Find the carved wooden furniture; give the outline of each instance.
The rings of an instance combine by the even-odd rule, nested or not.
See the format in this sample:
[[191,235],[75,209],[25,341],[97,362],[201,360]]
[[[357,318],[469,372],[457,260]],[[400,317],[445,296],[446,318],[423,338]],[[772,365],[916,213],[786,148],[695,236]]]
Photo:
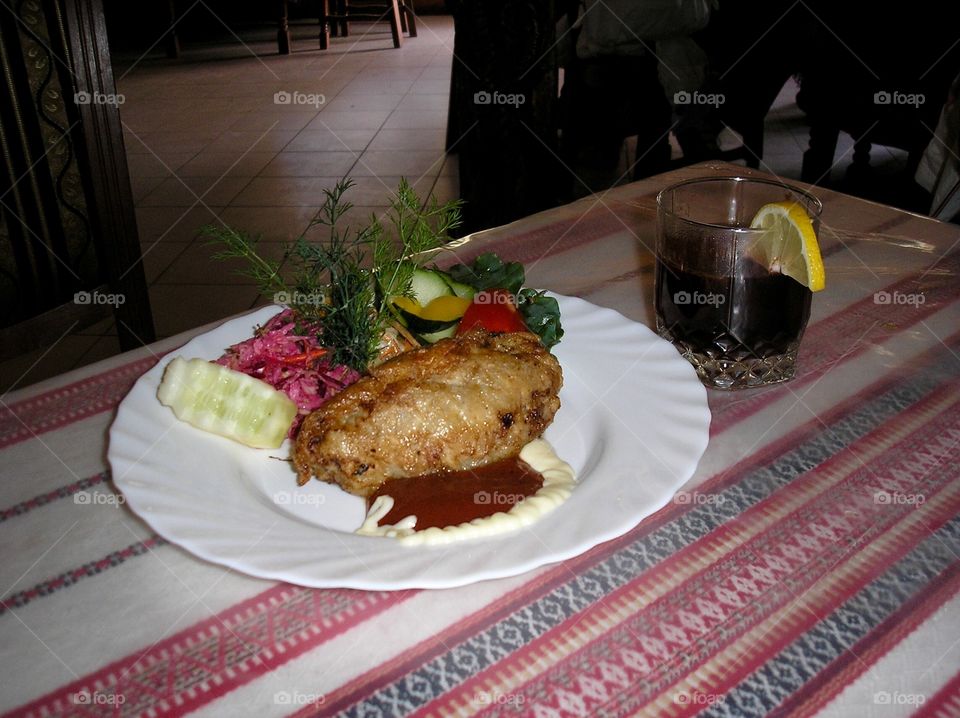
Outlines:
[[0,13],[0,56],[6,79],[0,91],[0,141],[3,151],[0,161],[0,359],[51,345],[70,332],[84,328],[105,317],[114,316],[121,348],[130,349],[155,339],[142,262],[119,114],[119,100],[114,82],[100,0],[59,0],[27,6],[23,3]]

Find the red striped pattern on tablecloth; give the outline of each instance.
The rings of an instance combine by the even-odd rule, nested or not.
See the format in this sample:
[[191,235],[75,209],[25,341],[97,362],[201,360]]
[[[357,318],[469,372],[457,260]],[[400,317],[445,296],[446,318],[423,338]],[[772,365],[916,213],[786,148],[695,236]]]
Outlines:
[[0,449],[41,434],[58,429],[105,411],[112,410],[140,376],[157,362],[157,357],[148,357],[115,368],[105,372],[0,408]]
[[[97,686],[105,686],[109,687],[111,685],[109,679],[105,680],[101,678],[101,679],[93,681],[87,681],[91,684]],[[214,698],[222,693],[216,692],[208,692],[204,694],[206,697],[202,702]],[[117,692],[122,692],[129,701],[130,696],[128,695],[130,692],[130,688],[117,688]],[[256,676],[248,674],[244,679],[237,682],[242,683]],[[80,692],[86,689],[82,687],[76,688],[75,693]],[[100,693],[104,693],[104,689],[101,687],[96,688]],[[150,668],[154,665],[151,659],[148,663]],[[166,654],[168,651],[166,647],[164,647],[163,654]],[[168,672],[172,669],[168,667],[164,669]],[[263,623],[263,621],[257,621],[257,623]],[[566,570],[568,573],[570,569],[569,567]],[[163,693],[159,694],[163,696]]]
[[[612,703],[632,711],[645,707],[661,715],[685,715],[700,711],[703,705],[678,704],[673,698],[682,691],[721,696],[876,576],[960,510],[960,485],[954,473],[938,472],[924,478],[927,501],[922,507],[877,508],[870,492],[895,485],[901,490],[914,490],[926,447],[948,430],[960,435],[960,401],[956,401],[956,382],[950,383],[841,453],[746,512],[742,521],[732,522],[635,579],[605,599],[460,685],[413,715],[451,714],[476,704],[476,695],[524,696],[524,704],[556,716],[593,714]],[[904,470],[899,479],[880,482],[874,475],[895,466]],[[696,669],[699,684],[677,683]],[[808,609],[790,613],[785,613],[795,600]],[[956,444],[944,459],[947,464],[960,454]],[[613,667],[621,683],[611,678]]]
[[[477,629],[484,622],[492,622],[562,582],[570,573],[592,564],[682,513],[687,508],[678,504],[671,504],[631,533],[568,562],[545,575],[540,580],[520,588],[466,621],[460,623],[452,633],[443,637],[443,644],[451,645]],[[27,590],[6,598],[4,604],[17,608],[31,601],[73,584],[78,580],[100,573],[163,543],[162,539],[152,536],[140,544],[135,544],[110,554],[103,558],[44,581]],[[891,376],[863,390],[857,395],[848,398],[824,417],[830,423],[869,397],[881,393],[895,383],[905,380],[960,344],[960,332],[947,339],[945,346],[937,345],[915,361],[912,373]],[[802,432],[776,441],[765,454],[754,456],[720,475],[701,487],[700,492],[717,492],[745,473],[754,469],[769,457],[778,455],[794,444],[803,440],[806,435]],[[384,671],[402,671],[414,655],[394,658],[395,667],[381,666],[380,676],[384,676]],[[81,484],[73,484],[41,496],[56,498],[69,495]],[[329,698],[332,703],[351,693],[356,697],[359,686],[351,685]],[[426,660],[426,654],[417,653],[415,660]],[[441,644],[430,640],[429,646],[435,648]]]
[[[17,608],[35,599],[51,595],[55,591],[74,585],[79,578],[102,574],[105,570],[119,565],[129,559],[145,554],[146,550],[138,550],[136,544],[113,551],[107,557],[116,557],[117,561],[101,559],[75,568],[41,582],[29,589],[7,597],[0,604],[0,614],[4,609],[2,603]],[[73,496],[78,492],[108,480],[109,474],[105,472],[59,488],[0,511],[0,522],[8,518],[22,514],[61,498]],[[891,376],[851,397],[834,409],[833,413],[845,411],[847,407],[857,405],[866,398],[881,391],[895,381],[901,380],[903,376]],[[916,367],[925,367],[945,349],[938,345],[914,361]],[[146,541],[149,547],[163,545],[167,542],[153,533]],[[944,340],[945,346],[956,346],[960,336],[960,332]],[[664,517],[672,517],[670,506],[659,513]],[[745,470],[742,465],[735,469],[741,473]],[[653,526],[648,518],[644,525]],[[780,441],[777,446],[784,445]]]
[[[445,653],[448,646],[454,646],[483,628],[501,621],[519,606],[529,603],[562,581],[603,559],[690,510],[691,506],[673,503],[625,536],[601,546],[544,574],[533,584],[523,586],[477,613],[465,618],[452,627],[326,695],[322,708],[308,707],[298,712],[296,716],[333,715],[378,689]],[[858,395],[847,399],[817,420],[774,442],[763,450],[716,476],[701,486],[699,492],[714,495],[741,480],[743,476],[770,462],[790,448],[804,442],[823,425],[833,425],[867,398],[879,395],[923,371],[934,360],[950,360],[960,341],[960,331],[944,345],[932,348],[915,362],[912,370],[904,375],[889,377],[866,388]],[[695,548],[690,548],[671,558],[670,562],[645,573],[635,581],[645,580],[653,588],[677,574],[677,562]],[[439,715],[455,710],[460,703],[445,696],[441,702],[427,707]],[[798,483],[777,494],[777,502],[803,495]],[[497,675],[509,675],[519,668],[500,661],[491,672]],[[957,387],[955,381],[937,392],[938,397],[950,397]],[[874,434],[869,440],[875,444],[886,440],[886,435]],[[824,491],[818,496],[822,506],[832,502]],[[686,560],[686,565],[703,566],[706,561]],[[927,612],[916,613],[915,623],[920,622]],[[684,602],[671,593],[671,599],[682,606]],[[710,550],[701,547],[697,550],[710,556]],[[769,505],[755,510],[769,513]],[[944,598],[931,604],[932,611]],[[886,424],[887,432],[893,428],[893,422]],[[574,623],[584,620],[584,615],[579,615]],[[913,409],[914,413],[924,410],[921,406]],[[723,544],[723,540],[714,540],[713,544]],[[895,449],[887,454],[897,456]],[[896,544],[905,551],[906,545]]]
[[[413,665],[421,664],[445,645],[454,645],[464,638],[492,624],[561,584],[571,576],[597,563],[624,546],[691,509],[691,505],[672,504],[629,534],[555,567],[451,628],[439,642],[435,637],[377,669],[376,677],[379,682],[401,675]],[[39,701],[15,715],[40,715],[40,707],[64,706],[63,699],[94,685],[111,686],[111,681],[125,666],[135,686],[143,671],[162,664],[164,671],[176,673],[179,669],[164,663],[172,656],[175,663],[178,646],[195,645],[209,639],[208,621],[186,629],[171,640],[174,648],[165,643],[145,653],[131,656]],[[910,372],[887,377],[846,400],[823,416],[824,423],[832,424],[867,398],[885,391],[892,386],[909,380],[933,361],[952,356],[960,340],[960,331],[943,346],[937,345],[915,361]],[[700,492],[717,492],[739,480],[745,473],[780,455],[789,448],[805,440],[820,424],[815,421],[770,444],[767,449],[716,476],[700,488]],[[367,595],[359,592],[328,592],[280,586],[242,605],[258,605],[261,613],[245,614],[244,619],[249,623],[261,625],[272,620],[263,616],[290,610],[289,606],[304,601],[305,594],[322,601],[328,594]],[[370,676],[364,676],[328,696],[324,710],[353,702],[370,689]],[[255,678],[263,672],[252,670],[237,671],[235,665],[223,665],[221,670],[230,672],[230,690]],[[191,692],[189,705],[195,708],[224,694],[227,690]],[[328,639],[325,635],[316,635],[299,643],[298,651],[303,652]],[[221,613],[212,621],[231,624],[240,611],[235,608]],[[160,691],[147,707],[155,710],[163,698],[168,704],[173,697]],[[163,708],[158,715],[179,714],[180,709]],[[215,672],[204,678],[219,685],[220,674]],[[265,643],[261,650],[271,656],[277,650]],[[279,599],[274,593],[283,589],[292,592]],[[373,616],[373,611],[368,616],[359,618],[356,623]]]
[[804,691],[793,696],[779,708],[779,714],[796,718],[815,715],[849,685],[930,617],[940,607],[960,590],[960,566],[954,564],[940,580],[930,585],[909,600],[866,637],[849,650],[843,652],[831,666],[830,674],[822,673],[804,686]]
[[401,591],[392,593],[345,590],[315,590],[280,584],[143,650],[120,660],[7,714],[11,718],[38,718],[42,716],[83,713],[77,697],[96,693],[102,696],[122,695],[122,715],[170,716],[187,713],[280,666],[406,600],[413,592]]
[[[627,535],[596,547],[581,555],[550,567],[529,581],[515,588],[489,604],[422,642],[335,690],[323,695],[322,715],[334,715],[357,702],[374,687],[388,683],[409,672],[412,667],[421,665],[438,656],[487,627],[496,623],[565,583],[579,571],[588,568],[633,540],[635,536]],[[316,715],[317,707],[307,707],[294,714],[298,716]]]
[[109,472],[102,472],[89,478],[85,478],[31,498],[0,511],[0,524],[14,517],[23,515],[35,509],[48,504],[59,499],[74,495],[80,492],[98,485],[108,480]]
[[914,714],[915,718],[960,718],[960,673],[958,673]]
[[154,548],[168,544],[167,540],[154,534],[148,538],[112,552],[103,557],[45,580],[28,589],[5,596],[0,602],[0,616],[9,610],[18,609],[38,598],[49,596],[60,590],[71,586],[86,578],[93,577],[122,564],[128,560],[148,553]]

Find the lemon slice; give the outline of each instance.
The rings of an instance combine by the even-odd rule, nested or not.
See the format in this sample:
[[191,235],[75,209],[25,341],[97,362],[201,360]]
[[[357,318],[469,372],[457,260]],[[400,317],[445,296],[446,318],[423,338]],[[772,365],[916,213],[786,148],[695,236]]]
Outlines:
[[778,272],[793,278],[815,293],[825,288],[825,272],[815,231],[812,222],[803,205],[796,202],[778,202],[764,205],[758,210],[751,223],[751,228],[767,230],[747,252],[751,257],[774,272]]

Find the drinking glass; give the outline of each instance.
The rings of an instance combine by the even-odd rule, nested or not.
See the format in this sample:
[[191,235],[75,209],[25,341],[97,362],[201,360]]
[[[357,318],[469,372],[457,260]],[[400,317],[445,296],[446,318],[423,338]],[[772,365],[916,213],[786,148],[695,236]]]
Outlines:
[[672,343],[695,368],[702,382],[708,387],[728,390],[756,387],[789,380],[795,375],[798,347],[810,314],[811,291],[794,279],[756,261],[758,243],[763,242],[767,230],[749,228],[754,215],[764,204],[787,201],[799,203],[809,215],[816,233],[819,229],[821,202],[805,191],[774,181],[743,177],[719,177],[688,180],[665,188],[658,195],[655,298],[657,332]]

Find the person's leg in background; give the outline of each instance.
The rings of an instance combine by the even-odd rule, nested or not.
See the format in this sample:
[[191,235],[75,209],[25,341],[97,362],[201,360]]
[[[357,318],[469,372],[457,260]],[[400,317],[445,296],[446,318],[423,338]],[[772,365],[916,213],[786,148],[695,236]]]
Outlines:
[[634,120],[634,131],[627,134],[637,134],[637,143],[632,175],[634,179],[642,179],[668,170],[671,157],[669,138],[672,119],[672,107],[665,94],[659,78],[657,58],[650,53],[636,58],[636,81],[631,90],[635,97],[636,110]]

